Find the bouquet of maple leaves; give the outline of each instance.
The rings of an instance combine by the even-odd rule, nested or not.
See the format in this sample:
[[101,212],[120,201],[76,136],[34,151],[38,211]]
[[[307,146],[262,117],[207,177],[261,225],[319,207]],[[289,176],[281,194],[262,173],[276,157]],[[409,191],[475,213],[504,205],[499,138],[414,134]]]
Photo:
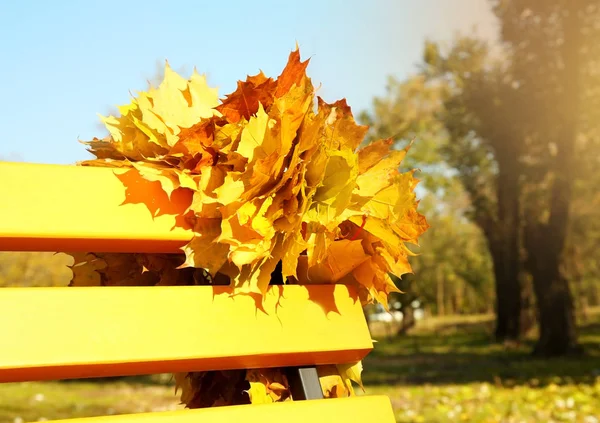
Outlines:
[[[127,105],[120,107],[121,116],[102,118],[110,136],[85,142],[96,159],[78,163],[85,166],[105,166],[125,168],[139,178],[157,183],[168,197],[183,199],[186,209],[181,217],[195,234],[180,254],[74,254],[72,286],[93,285],[146,285],[230,284],[236,293],[250,295],[260,300],[275,276],[285,283],[353,285],[364,304],[376,301],[387,306],[387,295],[398,290],[388,274],[401,275],[411,272],[407,243],[415,243],[428,226],[425,218],[417,212],[414,171],[400,173],[398,169],[408,150],[392,150],[392,140],[378,140],[359,149],[369,127],[358,125],[344,99],[330,105],[314,95],[315,90],[305,71],[309,61],[302,62],[296,49],[278,79],[267,78],[262,72],[238,83],[236,91],[220,101],[215,89],[209,88],[204,77],[194,72],[190,79],[183,78],[166,65],[163,83],[139,94]],[[175,374],[183,403],[190,408],[291,400],[285,375],[278,369],[247,370]],[[361,363],[317,368],[326,398],[353,395],[352,380],[360,384]],[[159,213],[149,205],[151,213]]]

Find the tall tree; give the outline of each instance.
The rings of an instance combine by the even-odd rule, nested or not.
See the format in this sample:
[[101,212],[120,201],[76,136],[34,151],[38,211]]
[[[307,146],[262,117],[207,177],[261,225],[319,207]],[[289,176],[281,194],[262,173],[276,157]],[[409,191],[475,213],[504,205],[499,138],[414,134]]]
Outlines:
[[465,188],[470,193],[472,204],[471,217],[478,225],[485,235],[494,266],[497,317],[495,334],[497,341],[511,341],[520,339],[523,328],[521,324],[522,300],[520,277],[520,185],[522,145],[520,131],[516,115],[520,99],[504,61],[492,59],[487,44],[474,38],[462,37],[457,39],[449,51],[443,53],[436,43],[427,43],[425,50],[425,63],[424,72],[430,79],[445,81],[450,88],[439,115],[449,133],[450,141],[443,150],[445,160],[456,169]]
[[573,298],[564,268],[576,169],[581,158],[576,155],[580,139],[595,125],[585,105],[596,103],[600,87],[598,77],[598,45],[600,41],[600,28],[597,23],[600,16],[600,9],[598,0],[493,0],[493,6],[501,24],[502,39],[512,58],[513,73],[523,100],[520,109],[525,112],[521,120],[528,126],[528,135],[523,141],[529,149],[527,176],[527,185],[524,214],[525,222],[525,245],[527,252],[527,267],[532,276],[539,312],[540,336],[534,352],[542,355],[561,355],[578,350]]
[[574,197],[566,248],[564,270],[572,286],[577,311],[582,319],[587,319],[587,307],[600,305],[600,257],[600,214],[600,173],[597,169],[600,164],[600,139],[587,141],[580,149],[582,159],[577,167],[578,178],[573,189]]
[[[423,74],[418,74],[404,81],[389,78],[386,96],[374,99],[372,113],[362,113],[361,119],[371,127],[371,138],[393,138],[401,147],[414,140],[407,159],[408,167],[422,169],[418,176],[424,180],[420,194],[423,199],[421,205],[432,227],[421,243],[423,249],[422,254],[414,258],[415,277],[408,277],[399,283],[403,291],[417,293],[419,298],[439,314],[458,312],[479,312],[489,310],[490,292],[488,288],[493,282],[489,255],[485,249],[485,239],[481,231],[464,217],[470,208],[469,195],[462,185],[455,169],[444,159],[443,154],[450,139],[444,123],[438,116],[448,96],[449,85],[444,80],[433,81]],[[470,300],[461,300],[461,296]]]

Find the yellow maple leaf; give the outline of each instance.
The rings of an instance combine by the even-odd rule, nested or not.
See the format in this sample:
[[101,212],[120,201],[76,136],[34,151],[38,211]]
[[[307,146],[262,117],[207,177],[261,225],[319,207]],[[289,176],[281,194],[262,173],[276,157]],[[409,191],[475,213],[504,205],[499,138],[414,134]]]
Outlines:
[[246,379],[250,385],[250,389],[247,391],[250,398],[250,403],[255,404],[268,403],[284,401],[290,398],[290,394],[287,379],[281,369],[251,369],[246,372]]
[[[141,117],[141,112],[136,101],[132,101],[131,105],[127,107],[120,107],[121,117],[108,116],[110,117],[101,117],[102,122],[104,123],[111,136],[110,143],[114,149],[112,155],[106,158],[116,158],[120,156],[132,160],[142,160],[146,157],[151,157],[166,153],[167,150],[159,143],[153,134],[148,135],[148,131],[144,132],[136,125]],[[89,150],[94,154],[98,145],[88,143],[92,148]],[[102,146],[105,154],[108,152],[105,146]]]
[[145,126],[162,135],[167,145],[162,145],[166,147],[175,145],[178,140],[177,136],[181,128],[188,128],[192,126],[202,118],[209,118],[218,113],[214,108],[219,104],[217,91],[208,87],[205,77],[198,75],[195,70],[189,81],[183,78],[171,69],[166,62],[163,82],[156,88],[152,88],[146,92],[140,93],[137,100],[142,114],[141,120]]
[[266,146],[267,150],[263,145],[267,129],[272,128],[276,122],[270,118],[260,103],[256,116],[251,116],[249,121],[242,131],[241,134],[241,138],[236,151],[248,159],[249,163],[255,160],[255,153],[259,158],[263,158],[269,154],[266,152],[273,149]]
[[351,382],[354,382],[358,384],[364,392],[365,391],[361,377],[363,369],[362,363],[360,360],[359,362],[347,364],[338,364],[337,367],[344,382],[347,386],[351,386]]
[[250,398],[251,404],[257,404],[272,403],[273,399],[267,392],[267,388],[262,382],[258,381],[249,381],[250,387],[248,391],[247,391]]
[[341,398],[355,395],[352,385],[346,383],[337,366],[333,365],[323,365],[317,366],[317,370],[323,394],[325,398]]

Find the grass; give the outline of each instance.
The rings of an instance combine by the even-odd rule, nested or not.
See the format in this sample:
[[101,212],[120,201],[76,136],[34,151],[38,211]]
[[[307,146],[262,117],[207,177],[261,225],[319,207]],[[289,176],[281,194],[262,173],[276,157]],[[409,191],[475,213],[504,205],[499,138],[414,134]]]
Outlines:
[[[530,342],[508,348],[490,342],[491,321],[489,316],[471,316],[429,320],[403,337],[386,339],[381,328],[372,328],[377,341],[375,349],[365,361],[363,377],[368,394],[384,394],[390,396],[398,422],[569,422],[600,423],[600,309],[595,316],[581,328],[580,339],[587,352],[587,356],[548,360],[534,359],[529,354]],[[171,381],[162,375],[148,377],[112,379],[98,381],[82,381],[0,384],[0,422],[18,423],[67,418],[181,409]]]
[[388,339],[382,336],[374,351],[365,361],[363,378],[370,394],[386,394],[391,398],[398,422],[450,422],[457,421],[476,422],[573,422],[600,423],[600,313],[596,313],[591,320],[580,328],[580,341],[586,349],[586,356],[544,360],[531,357],[531,338],[518,346],[507,347],[490,342],[491,322],[487,315],[477,319],[471,316],[453,321],[440,320],[437,324],[429,322],[405,337]]
[[168,384],[153,380],[133,379],[125,378],[121,380],[98,381],[36,382],[0,384],[0,423],[17,423],[119,414],[173,410],[181,408],[174,393],[174,388]]

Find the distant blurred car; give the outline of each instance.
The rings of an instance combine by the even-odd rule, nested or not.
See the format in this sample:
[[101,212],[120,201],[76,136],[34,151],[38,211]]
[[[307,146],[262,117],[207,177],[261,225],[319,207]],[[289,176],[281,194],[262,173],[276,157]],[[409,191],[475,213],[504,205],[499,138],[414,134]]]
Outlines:
[[395,321],[396,322],[401,322],[403,319],[403,313],[399,311],[394,311],[386,312],[385,310],[382,312],[377,312],[370,315],[370,320],[372,321],[391,322]]
[[[401,303],[396,303],[392,305],[392,310],[386,311],[381,304],[377,304],[375,308],[375,312],[369,315],[369,320],[373,322],[402,322],[404,317],[404,313],[396,309],[401,307]],[[424,313],[423,309],[419,307],[420,303],[417,301],[413,301],[410,306],[414,308],[413,316],[416,321],[420,320],[424,317]]]

